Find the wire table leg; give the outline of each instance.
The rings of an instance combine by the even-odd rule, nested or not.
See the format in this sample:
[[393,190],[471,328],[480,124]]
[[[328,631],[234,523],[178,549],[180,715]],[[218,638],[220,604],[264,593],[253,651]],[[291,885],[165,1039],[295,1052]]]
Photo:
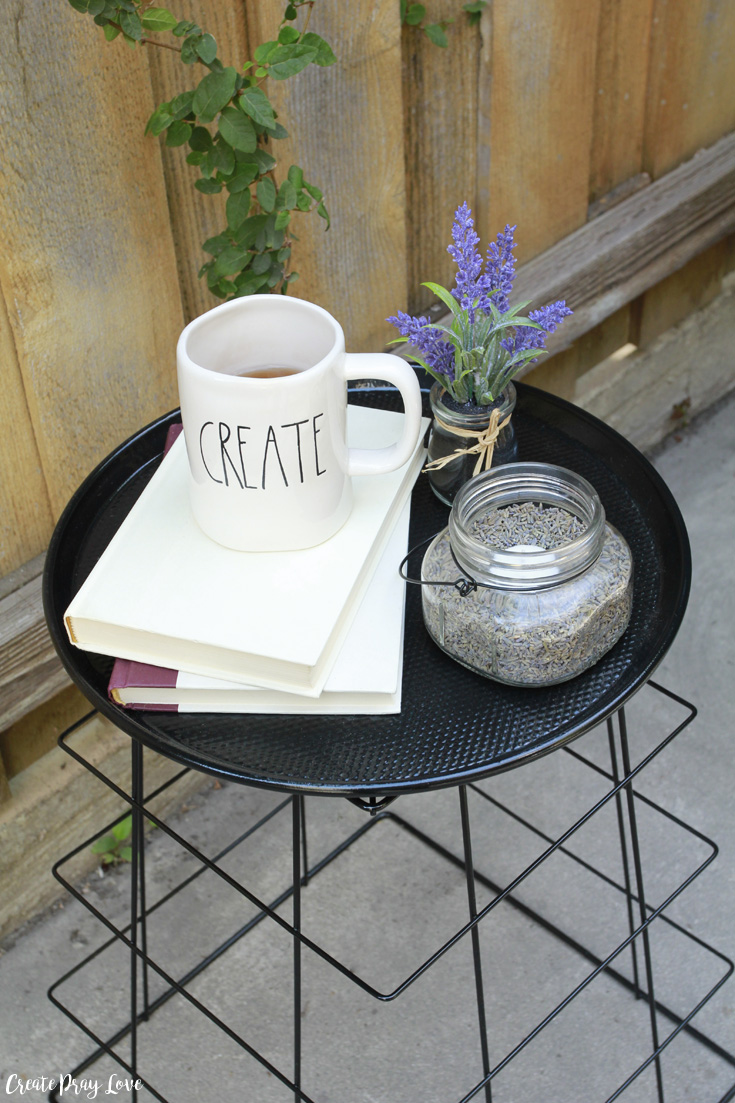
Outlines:
[[[477,1007],[484,1078],[490,1074],[490,1063],[488,1043],[479,933],[479,928],[477,924],[472,928],[471,935],[475,977]],[[477,916],[474,868],[473,863],[469,815],[466,785],[460,785],[459,793],[464,852],[464,859],[470,920],[474,920]],[[485,1086],[485,1103],[492,1103],[492,1090],[490,1080]]]
[[301,942],[300,938],[301,918],[301,856],[303,808],[303,796],[293,795],[292,803],[293,837],[292,841],[293,859],[293,971],[294,975],[293,992],[294,1038],[294,1098],[297,1102],[303,1099],[301,1091]]
[[[616,809],[620,841],[625,891],[627,903],[629,931],[631,935],[635,928],[633,909],[627,839],[626,835],[622,797],[620,791],[615,794]],[[614,731],[612,718],[608,718],[607,723],[608,740],[610,753],[612,778],[615,786],[619,784],[620,779],[614,737]],[[631,943],[634,988],[637,1000],[641,995],[639,976],[637,948],[635,938]]]
[[[136,1085],[137,1079],[138,960],[137,948],[139,916],[138,907],[139,885],[141,874],[140,859],[143,843],[143,832],[142,815],[139,808],[134,805],[132,812],[132,833],[130,938],[131,940],[130,961],[130,1062],[133,1078],[132,1103],[137,1103],[138,1095]],[[143,770],[142,745],[136,740],[132,740],[132,797],[139,805],[143,799]]]
[[[641,931],[644,956],[653,1048],[656,1053],[655,1064],[657,1091],[659,1103],[664,1103],[664,1090],[659,1044],[650,938],[648,924]],[[641,924],[645,924],[647,919],[643,877],[632,782],[628,782],[625,786],[631,845],[637,888]],[[618,713],[618,725],[624,776],[631,775],[631,768],[625,712],[622,706]]]
[[301,823],[302,862],[302,884],[307,885],[309,878],[309,873],[307,843],[306,821],[305,808],[305,797],[301,794],[298,798],[299,804]]

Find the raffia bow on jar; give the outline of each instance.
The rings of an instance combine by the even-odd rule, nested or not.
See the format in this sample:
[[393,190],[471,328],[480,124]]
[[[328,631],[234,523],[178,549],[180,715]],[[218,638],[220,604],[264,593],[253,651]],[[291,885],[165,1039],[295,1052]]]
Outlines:
[[[409,342],[409,356],[435,379],[430,396],[433,418],[426,468],[434,494],[449,505],[462,485],[482,470],[519,459],[512,418],[516,397],[512,379],[544,353],[545,338],[572,312],[562,300],[521,315],[528,302],[511,307],[509,299],[515,274],[514,227],[508,226],[489,244],[485,261],[477,249],[480,240],[466,202],[456,210],[452,233],[453,242],[447,249],[458,267],[452,292],[433,282],[424,283],[451,312],[451,324],[433,323],[426,316],[414,317],[400,311],[388,319],[402,334],[394,343]],[[477,443],[467,446],[467,439],[473,437]]]

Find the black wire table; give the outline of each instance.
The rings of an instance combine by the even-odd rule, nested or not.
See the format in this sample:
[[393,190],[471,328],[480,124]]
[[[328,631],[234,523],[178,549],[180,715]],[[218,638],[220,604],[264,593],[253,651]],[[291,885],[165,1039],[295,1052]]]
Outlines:
[[[131,737],[132,783],[128,793],[75,751],[64,732],[59,744],[132,808],[131,919],[122,928],[111,921],[62,875],[60,867],[112,829],[109,823],[56,864],[54,874],[110,931],[109,940],[53,984],[48,996],[91,1038],[96,1048],[74,1072],[75,1077],[107,1053],[139,1084],[130,1094],[168,1099],[138,1067],[138,1034],[156,1010],[178,994],[256,1061],[297,1101],[318,1103],[302,1073],[302,956],[309,951],[379,1003],[392,1003],[460,943],[471,946],[478,1036],[478,1074],[469,1088],[435,1103],[502,1100],[503,1070],[599,976],[610,978],[648,1006],[650,1045],[645,1058],[619,1070],[623,1078],[606,1103],[621,1096],[647,1068],[654,1069],[656,1103],[666,1101],[661,1054],[679,1034],[687,1034],[735,1069],[735,1057],[692,1025],[692,1019],[734,971],[731,961],[663,913],[715,857],[716,845],[633,787],[639,773],[691,722],[697,710],[650,678],[675,637],[688,600],[691,566],[686,530],[670,492],[649,462],[617,432],[567,402],[520,383],[514,417],[521,459],[553,462],[583,474],[598,491],[608,518],[628,541],[634,557],[635,589],[631,623],[623,638],[594,667],[569,682],[545,689],[523,690],[490,682],[453,662],[434,645],[423,628],[419,587],[408,586],[401,714],[384,716],[270,716],[129,712],[110,702],[106,691],[113,660],[71,647],[63,627],[63,612],[161,460],[168,428],[178,420],[178,410],[156,421],[121,445],[83,482],[58,523],[46,558],[44,606],[53,642],[69,674],[97,710]],[[386,988],[370,982],[302,930],[302,898],[312,879],[379,823],[387,820],[463,872],[467,907],[459,927],[421,963]],[[495,1053],[481,955],[481,924],[503,903],[523,913],[590,964],[590,971],[504,1056]],[[167,898],[146,904],[144,821],[146,817],[200,864],[174,893],[208,870],[257,909],[254,916],[183,975],[173,976],[148,953],[148,918]],[[292,1067],[284,1071],[187,989],[191,982],[254,927],[268,920],[292,942]],[[207,857],[150,809],[151,800],[189,769],[285,795],[279,804],[214,857]],[[600,954],[525,903],[518,891],[551,855],[562,855],[589,871],[619,894],[628,929],[624,938]],[[481,782],[560,749],[604,780],[604,793],[560,833],[550,835],[493,796]],[[130,1005],[128,1021],[104,1039],[61,1001],[56,991],[112,943],[128,948]],[[677,931],[721,964],[718,978],[684,1015],[656,996],[650,927],[655,921]],[[660,903],[652,904],[645,891],[637,812],[642,805],[701,843],[708,853]],[[503,884],[475,867],[468,798],[499,808],[544,845],[539,854]],[[221,859],[290,809],[291,875],[289,887],[268,901],[225,870]],[[309,863],[305,797],[341,796],[368,813],[367,821],[317,861]],[[684,710],[685,716],[633,765],[624,705],[646,684],[652,693]],[[458,792],[461,845],[459,854],[389,806],[401,795],[431,795],[452,787]],[[620,846],[620,877],[612,878],[568,846],[574,835],[609,805],[614,809]],[[445,526],[448,512],[420,477],[412,498],[411,548]],[[144,791],[144,746],[183,768],[152,794]],[[606,725],[607,761],[604,765],[569,744],[598,725]],[[352,390],[351,401],[392,408],[398,399],[391,388]],[[152,976],[163,989],[153,999],[148,988]],[[735,1083],[718,1101],[735,1099]],[[479,903],[478,886],[492,899]],[[282,912],[290,899],[290,920]]]

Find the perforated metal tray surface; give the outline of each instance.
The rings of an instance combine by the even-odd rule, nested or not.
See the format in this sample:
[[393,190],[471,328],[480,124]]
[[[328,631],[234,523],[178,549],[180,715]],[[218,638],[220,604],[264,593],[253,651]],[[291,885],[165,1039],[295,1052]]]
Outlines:
[[[109,701],[106,690],[113,660],[79,650],[69,643],[63,625],[64,611],[161,460],[168,426],[180,418],[175,410],[126,441],[93,471],[73,497],[56,527],[46,560],[43,601],[52,638],[66,670],[95,707],[131,736],[174,761],[235,781],[283,790],[369,798],[426,790],[481,778],[536,758],[583,734],[623,704],[652,673],[672,642],[684,613],[689,591],[691,563],[686,529],[673,497],[651,464],[626,440],[597,419],[566,402],[520,383],[515,418],[520,459],[558,463],[583,475],[597,488],[608,518],[628,540],[634,557],[634,603],[630,626],[618,644],[590,670],[561,685],[545,689],[519,689],[499,685],[458,665],[430,640],[422,621],[420,586],[408,587],[402,711],[394,716],[307,716],[188,714],[127,711]],[[411,548],[446,525],[449,509],[435,498],[425,477],[419,477],[412,501]],[[393,409],[400,402],[392,389],[353,390],[349,400]],[[411,565],[415,576],[421,562],[418,553]]]

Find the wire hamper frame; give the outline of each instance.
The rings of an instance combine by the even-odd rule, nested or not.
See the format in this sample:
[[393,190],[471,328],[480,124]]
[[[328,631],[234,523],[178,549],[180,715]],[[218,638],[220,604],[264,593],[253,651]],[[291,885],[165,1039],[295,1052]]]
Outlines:
[[[48,991],[51,1001],[93,1040],[96,1049],[71,1072],[75,1078],[107,1053],[156,1099],[168,1103],[168,1097],[141,1074],[137,1064],[137,1035],[153,1012],[179,993],[304,1103],[319,1103],[302,1085],[301,1032],[301,951],[309,949],[379,1002],[392,1002],[468,934],[472,943],[482,1076],[467,1093],[440,1103],[467,1103],[474,1098],[492,1099],[492,1083],[512,1061],[598,977],[604,974],[649,1005],[651,1052],[603,1102],[612,1103],[652,1064],[656,1073],[656,1103],[666,1101],[661,1055],[682,1031],[735,1069],[735,1056],[693,1026],[691,1021],[734,972],[731,960],[663,912],[714,860],[718,847],[707,837],[632,787],[639,773],[690,724],[697,712],[691,704],[653,681],[650,687],[688,710],[688,715],[635,765],[631,767],[625,711],[607,721],[610,769],[603,768],[570,746],[563,752],[606,779],[611,789],[555,839],[474,783],[459,787],[464,853],[458,856],[392,810],[364,805],[371,817],[322,859],[309,868],[306,840],[305,796],[298,794],[288,796],[209,860],[146,806],[153,798],[183,775],[184,769],[144,798],[142,748],[136,740],[132,742],[133,772],[131,795],[123,790],[69,746],[68,737],[78,725],[61,735],[59,745],[128,804],[133,811],[133,861],[131,867],[131,923],[118,928],[59,872],[62,866],[97,838],[111,830],[109,824],[59,860],[53,874],[112,933],[109,939],[56,981]],[[301,894],[311,880],[377,824],[386,819],[412,835],[466,874],[469,919],[430,956],[386,992],[369,983],[300,931]],[[479,943],[481,922],[504,900],[591,964],[593,970],[508,1053],[491,1065]],[[279,925],[293,939],[293,996],[294,1066],[291,1076],[278,1068],[185,987],[265,918]],[[168,974],[147,952],[147,918],[185,888],[208,869],[260,909],[256,915],[178,979]],[[526,879],[556,851],[613,887],[624,898],[629,924],[629,934],[603,958],[513,894]],[[130,951],[130,1017],[128,1022],[104,1040],[58,999],[57,990],[117,941]],[[723,963],[722,975],[684,1016],[656,999],[648,931],[657,918]],[[548,844],[543,852],[504,887],[474,868],[467,799],[468,790],[490,803]],[[635,804],[644,804],[707,846],[710,853],[655,907],[645,900]],[[291,806],[293,884],[268,904],[218,866],[222,858]],[[147,817],[200,863],[200,868],[150,906],[146,905],[143,818]],[[623,882],[615,881],[566,846],[575,833],[611,801],[615,802],[620,833]],[[148,991],[149,969],[169,986],[152,1001]],[[477,909],[474,886],[481,885],[495,894],[489,905]],[[633,978],[616,967],[618,957],[631,948]],[[294,910],[291,923],[275,911],[290,898]],[[132,1055],[127,1062],[113,1047],[128,1038]],[[726,1103],[735,1098],[734,1084],[715,1103]],[[661,1039],[658,1026],[664,1018],[674,1027]],[[639,946],[641,942],[645,978],[640,977]],[[47,1097],[58,1103],[58,1088]]]

